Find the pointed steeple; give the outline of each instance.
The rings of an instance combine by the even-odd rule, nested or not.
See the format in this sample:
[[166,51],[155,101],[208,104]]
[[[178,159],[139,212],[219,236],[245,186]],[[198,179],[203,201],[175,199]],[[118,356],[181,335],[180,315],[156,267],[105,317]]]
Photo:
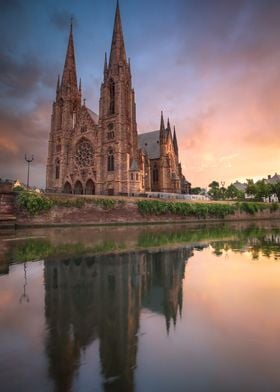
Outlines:
[[167,125],[167,129],[170,133],[171,131],[170,121],[168,117]]
[[174,127],[173,140],[173,144],[176,155],[178,156],[178,145],[177,141],[176,132],[175,125]]
[[113,67],[112,66],[120,63],[121,62],[126,63],[126,54],[124,41],[122,27],[120,12],[119,1],[117,1],[117,4],[115,18],[113,34],[112,39],[111,50],[110,54],[109,67]]
[[165,129],[165,127],[163,115],[163,111],[161,111],[161,118],[160,127],[160,131],[164,131]]
[[58,74],[57,84],[56,91],[56,95],[58,96],[60,88],[60,75]]
[[81,78],[79,80],[79,91],[81,94],[82,89],[82,85]]
[[104,67],[104,76],[105,76],[108,70],[107,57],[107,52],[105,52]]
[[69,87],[72,89],[77,89],[77,84],[76,67],[75,60],[74,45],[72,27],[72,20],[71,18],[70,31],[68,45],[65,62],[62,79],[61,85],[62,89],[65,89]]

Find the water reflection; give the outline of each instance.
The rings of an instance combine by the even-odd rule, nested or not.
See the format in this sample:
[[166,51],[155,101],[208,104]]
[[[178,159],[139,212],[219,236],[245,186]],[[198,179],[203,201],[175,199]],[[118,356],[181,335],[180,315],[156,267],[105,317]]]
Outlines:
[[192,247],[184,249],[165,252],[127,254],[115,256],[86,258],[71,258],[64,261],[50,260],[45,263],[45,312],[48,329],[46,344],[46,350],[49,360],[49,372],[55,383],[57,391],[70,391],[75,373],[79,367],[81,354],[94,340],[99,339],[99,345],[101,368],[104,381],[103,387],[105,391],[134,391],[134,371],[137,365],[136,361],[140,311],[142,307],[164,315],[168,332],[171,320],[175,325],[178,313],[182,308],[182,282],[184,277],[185,265],[186,260],[192,255]]
[[[0,243],[0,384],[4,391],[32,390],[65,392],[70,391],[185,391],[209,391],[207,379],[215,390],[279,390],[278,362],[280,317],[276,311],[279,300],[279,271],[280,241],[280,232],[278,227],[267,229],[263,226],[230,225],[194,228],[188,226],[139,228],[83,229],[68,230],[60,229],[18,233],[15,238],[5,234]],[[30,260],[44,260],[35,263]]]

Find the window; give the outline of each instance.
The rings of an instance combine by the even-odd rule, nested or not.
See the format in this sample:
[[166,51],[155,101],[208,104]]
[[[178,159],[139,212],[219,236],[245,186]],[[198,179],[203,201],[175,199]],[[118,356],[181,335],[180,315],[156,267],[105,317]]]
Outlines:
[[55,178],[58,179],[59,179],[60,175],[60,163],[59,159],[56,160],[55,169]]
[[131,179],[133,182],[133,173],[131,173]]
[[136,173],[136,181],[138,181],[139,177],[138,173]]
[[74,109],[73,113],[72,122],[72,128],[74,128],[76,124],[76,112]]
[[82,138],[76,146],[75,157],[76,164],[80,167],[85,167],[92,166],[93,164],[94,155],[93,148],[88,139]]
[[109,114],[115,114],[115,84],[112,78],[109,83],[109,92],[110,96],[109,107]]
[[111,149],[109,149],[108,156],[107,167],[108,165],[108,171],[114,171],[114,157],[113,150]]
[[158,174],[158,169],[156,163],[153,167],[153,181],[154,183],[158,183],[159,178],[157,177],[159,177]]
[[111,131],[107,133],[107,139],[110,140],[114,139],[114,131]]

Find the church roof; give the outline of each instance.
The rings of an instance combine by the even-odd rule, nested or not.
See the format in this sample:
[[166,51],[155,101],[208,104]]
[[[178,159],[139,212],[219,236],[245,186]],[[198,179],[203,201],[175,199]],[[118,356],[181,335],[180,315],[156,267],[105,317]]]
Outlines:
[[93,121],[94,121],[95,124],[98,124],[99,120],[99,116],[94,112],[88,108],[86,108],[88,112],[88,113]]
[[159,130],[145,133],[138,135],[138,139],[139,147],[148,154],[149,159],[159,159],[160,157],[160,131]]

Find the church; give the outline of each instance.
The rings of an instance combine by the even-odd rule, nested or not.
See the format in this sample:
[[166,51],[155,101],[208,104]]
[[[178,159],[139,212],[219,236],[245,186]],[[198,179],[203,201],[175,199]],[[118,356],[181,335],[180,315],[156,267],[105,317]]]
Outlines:
[[117,4],[111,48],[109,60],[105,54],[104,76],[100,92],[99,115],[92,111],[82,99],[81,81],[78,86],[76,69],[73,33],[71,25],[67,51],[62,78],[57,80],[56,96],[53,106],[51,120],[51,130],[49,136],[48,154],[46,176],[46,191],[51,192],[59,192],[72,194],[103,195],[137,195],[149,192],[180,193],[189,193],[190,184],[184,177],[179,159],[179,152],[175,129],[171,129],[169,118],[165,124],[162,112],[159,119],[160,129],[138,135],[136,117],[135,93],[132,84],[132,76],[130,63],[127,59],[122,28],[119,4]]

